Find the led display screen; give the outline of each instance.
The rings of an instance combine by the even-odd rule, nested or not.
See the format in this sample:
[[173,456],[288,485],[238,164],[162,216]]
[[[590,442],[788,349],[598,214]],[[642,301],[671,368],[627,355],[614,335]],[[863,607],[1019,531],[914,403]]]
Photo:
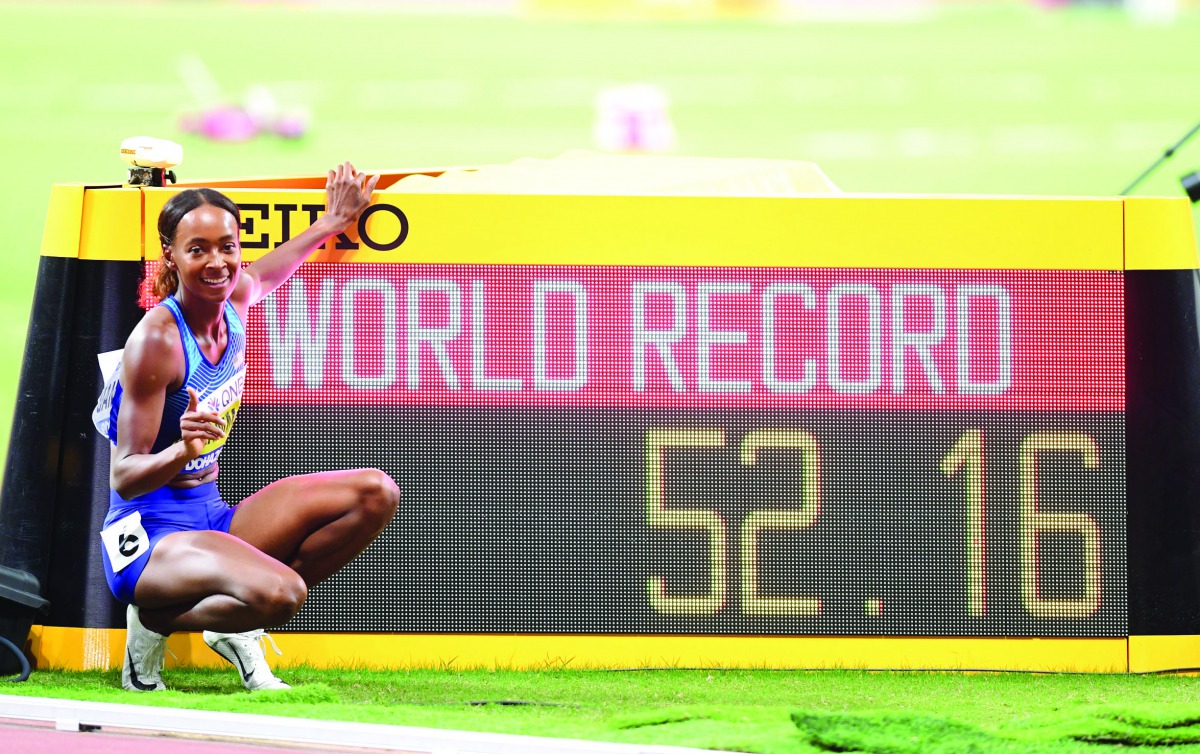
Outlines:
[[1124,300],[1120,273],[1083,271],[369,264],[306,264],[288,284],[250,312],[246,394],[224,457],[219,485],[232,503],[282,476],[345,467],[380,467],[403,489],[400,512],[378,541],[342,572],[313,589],[292,630],[469,633],[983,636],[1122,636],[1126,634]]

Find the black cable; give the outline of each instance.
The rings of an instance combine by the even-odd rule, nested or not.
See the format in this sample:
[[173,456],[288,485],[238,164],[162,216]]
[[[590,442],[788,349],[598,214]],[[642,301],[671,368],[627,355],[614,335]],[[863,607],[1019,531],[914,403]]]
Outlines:
[[1170,147],[1148,168],[1120,193],[1121,196],[1125,196],[1160,165],[1175,154],[1175,152],[1194,136],[1200,129],[1200,123],[1198,123],[1178,141],[1174,145]]
[[24,682],[29,678],[31,671],[29,663],[23,652],[14,644],[6,638],[0,635],[0,645],[7,647],[17,658],[21,667],[21,672],[18,678],[10,679],[10,682]]

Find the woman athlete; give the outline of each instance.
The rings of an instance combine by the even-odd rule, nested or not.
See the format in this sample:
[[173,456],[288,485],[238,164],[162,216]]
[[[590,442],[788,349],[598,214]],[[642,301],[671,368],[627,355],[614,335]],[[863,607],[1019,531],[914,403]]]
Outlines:
[[110,505],[101,536],[107,580],[116,597],[127,604],[127,641],[121,684],[131,691],[160,691],[166,636],[175,631],[202,631],[206,643],[237,668],[247,690],[287,688],[268,668],[260,642],[264,629],[291,620],[305,600],[308,588],[339,570],[371,543],[395,515],[400,489],[385,472],[369,469],[322,472],[278,480],[230,508],[216,489],[217,459],[240,404],[244,370],[246,312],[290,277],[311,252],[356,221],[369,202],[379,176],[369,178],[346,163],[328,172],[325,213],[310,227],[243,269],[239,241],[240,217],[236,204],[210,188],[186,190],[169,199],[157,221],[164,259],[154,289],[163,302],[146,313],[127,341],[109,415],[108,436],[115,443],[110,466]]

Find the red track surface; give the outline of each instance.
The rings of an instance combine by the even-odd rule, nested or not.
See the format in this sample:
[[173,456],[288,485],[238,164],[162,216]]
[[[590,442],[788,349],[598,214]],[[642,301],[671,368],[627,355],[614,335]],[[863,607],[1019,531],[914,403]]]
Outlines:
[[369,751],[361,748],[336,748],[304,746],[284,743],[274,744],[255,744],[218,740],[184,738],[160,734],[145,734],[99,730],[81,732],[57,730],[49,723],[0,722],[0,751],[13,754],[121,754],[277,754],[325,752],[347,753]]

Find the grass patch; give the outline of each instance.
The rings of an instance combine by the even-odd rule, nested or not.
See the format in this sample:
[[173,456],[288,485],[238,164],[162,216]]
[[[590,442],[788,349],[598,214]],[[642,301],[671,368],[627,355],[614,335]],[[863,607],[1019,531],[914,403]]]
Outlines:
[[884,672],[848,671],[680,670],[658,671],[326,670],[301,667],[279,671],[295,687],[288,692],[244,693],[234,673],[211,669],[167,669],[168,692],[135,695],[119,689],[119,671],[91,672],[38,671],[25,684],[11,684],[0,692],[48,697],[296,717],[655,745],[672,745],[767,754],[822,751],[855,751],[887,753],[972,751],[1091,752],[1137,748],[1200,753],[1200,679],[1180,676]]

